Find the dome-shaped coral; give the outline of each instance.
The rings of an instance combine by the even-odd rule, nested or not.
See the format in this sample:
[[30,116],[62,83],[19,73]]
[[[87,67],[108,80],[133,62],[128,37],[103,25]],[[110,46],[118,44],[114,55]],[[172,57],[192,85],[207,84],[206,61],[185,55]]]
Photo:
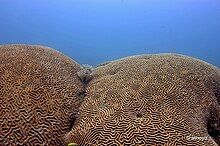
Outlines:
[[66,142],[75,142],[81,145],[107,145],[105,146],[116,145],[142,146],[151,145],[205,145],[209,146],[219,144],[220,112],[219,102],[220,96],[220,72],[218,68],[199,60],[176,54],[162,54],[158,55],[151,55],[130,57],[118,60],[94,69],[92,73],[92,79],[89,83],[87,89],[87,95],[81,107],[77,119],[71,132],[66,135]]
[[63,145],[63,137],[71,128],[75,115],[78,111],[81,100],[78,96],[84,89],[83,85],[77,76],[77,72],[81,69],[80,65],[58,52],[52,49],[40,46],[20,45],[2,45],[0,48],[0,145],[35,145]]

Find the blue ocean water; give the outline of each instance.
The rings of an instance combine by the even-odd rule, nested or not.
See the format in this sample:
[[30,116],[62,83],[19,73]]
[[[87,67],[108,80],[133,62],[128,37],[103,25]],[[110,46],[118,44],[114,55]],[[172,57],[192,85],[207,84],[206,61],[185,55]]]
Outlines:
[[195,57],[206,61],[220,67],[220,0],[0,0],[0,44],[9,44],[13,43],[30,44],[36,44],[45,45],[56,49],[72,58],[82,64],[87,64],[96,65],[104,61],[112,60],[131,55],[142,54],[172,52],[179,53]]

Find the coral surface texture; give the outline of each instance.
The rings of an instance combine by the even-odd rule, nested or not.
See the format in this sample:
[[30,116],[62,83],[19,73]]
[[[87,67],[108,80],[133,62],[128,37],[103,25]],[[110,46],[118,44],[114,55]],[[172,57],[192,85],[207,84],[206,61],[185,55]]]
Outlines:
[[60,146],[64,145],[93,146],[175,146],[183,145],[198,146],[216,146],[220,145],[220,69],[201,60],[178,54],[169,54],[141,55],[128,57],[113,61],[108,62],[93,68],[88,68],[84,67],[73,60],[50,48],[40,46],[22,45],[2,45],[0,48],[0,145],[6,146],[9,145],[55,145]]

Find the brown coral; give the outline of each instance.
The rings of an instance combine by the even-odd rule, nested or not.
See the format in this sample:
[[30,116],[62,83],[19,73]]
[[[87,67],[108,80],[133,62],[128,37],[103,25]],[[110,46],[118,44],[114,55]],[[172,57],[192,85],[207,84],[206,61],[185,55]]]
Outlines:
[[78,98],[78,94],[82,93],[84,89],[83,85],[76,74],[80,69],[80,65],[58,52],[52,49],[40,46],[20,45],[2,45],[0,48],[0,145],[28,145],[63,145],[63,137],[71,128],[75,115],[78,111],[78,107],[80,106],[81,99]]
[[160,55],[154,55],[138,56],[121,59],[99,67],[93,70],[92,75],[92,80],[88,83],[87,95],[80,109],[79,116],[75,122],[72,131],[67,134],[66,139],[66,143],[74,142],[84,146],[95,145],[117,146],[122,145],[135,145],[139,146],[156,145],[205,145],[210,146],[219,144],[220,112],[219,102],[220,100],[220,73],[219,69],[199,60],[176,54],[162,54]]
[[[93,69],[80,67],[80,65],[58,52],[51,49],[40,46],[20,45],[4,45],[0,47],[0,83],[0,145],[63,145],[64,141],[63,137],[70,130],[71,130],[66,136],[66,143],[85,145],[186,145],[207,145],[207,146],[220,144],[220,70],[213,66],[202,61],[185,56],[174,54],[148,55],[130,57],[111,62]],[[78,117],[71,129],[76,113]],[[77,114],[80,105],[81,105],[79,113]],[[81,103],[85,96],[85,100]]]

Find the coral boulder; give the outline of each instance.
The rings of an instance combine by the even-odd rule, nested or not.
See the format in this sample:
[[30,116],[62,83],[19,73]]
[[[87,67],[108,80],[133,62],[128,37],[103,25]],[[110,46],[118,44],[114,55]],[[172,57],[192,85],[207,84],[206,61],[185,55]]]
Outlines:
[[0,145],[17,145],[32,145],[36,146],[51,145],[64,145],[63,137],[70,130],[76,114],[82,100],[77,96],[85,89],[78,77],[77,73],[80,69],[80,65],[74,61],[58,52],[50,48],[40,46],[22,45],[2,45],[0,48]]
[[188,145],[213,146],[219,144],[220,134],[219,136],[220,124],[220,109],[219,105],[220,97],[220,70],[213,66],[200,60],[176,54],[160,54],[158,55],[146,55],[129,57],[114,61],[96,68],[91,73],[92,79],[88,84],[86,89],[87,95],[80,108],[78,116],[71,131],[66,136],[66,143],[74,142],[84,146],[100,145],[113,146],[127,145],[132,146],[161,145]]

